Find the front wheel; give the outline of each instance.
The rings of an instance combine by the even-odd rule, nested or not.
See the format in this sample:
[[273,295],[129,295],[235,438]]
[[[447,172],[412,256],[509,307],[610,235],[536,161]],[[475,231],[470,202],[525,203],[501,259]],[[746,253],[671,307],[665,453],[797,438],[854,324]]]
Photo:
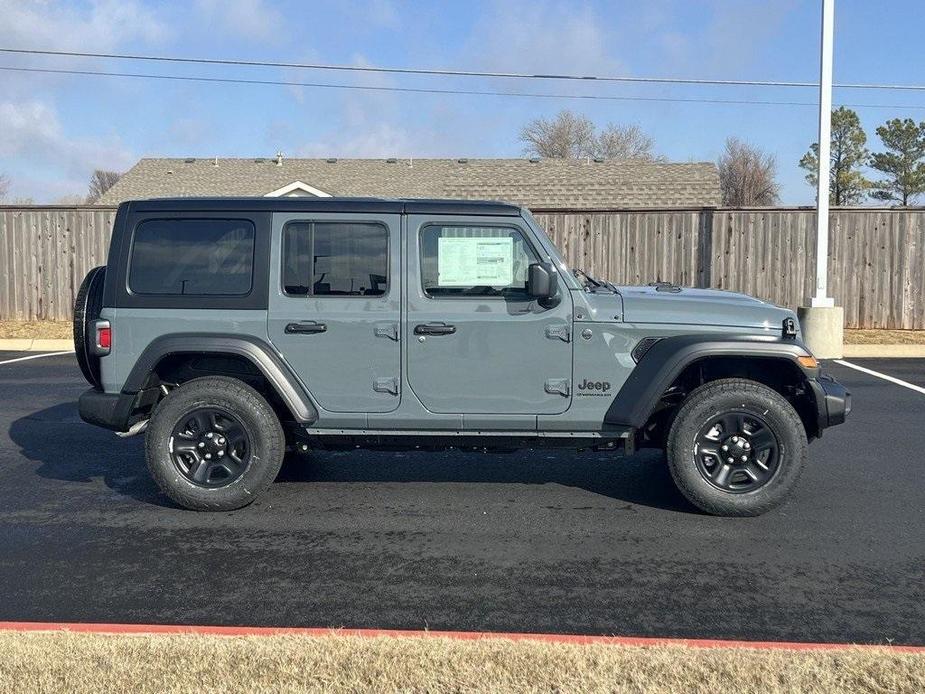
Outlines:
[[757,516],[781,504],[794,486],[804,466],[807,452],[807,439],[803,423],[791,404],[777,392],[759,383],[742,379],[728,379],[708,383],[694,390],[683,403],[672,424],[667,443],[667,458],[672,476],[682,494],[697,507],[710,514],[726,516]]
[[173,391],[156,407],[146,432],[146,458],[152,476],[164,493],[181,506],[194,510],[228,511],[248,505],[274,481],[281,467],[285,450],[284,434],[276,413],[257,391],[237,379],[216,376],[191,380]]

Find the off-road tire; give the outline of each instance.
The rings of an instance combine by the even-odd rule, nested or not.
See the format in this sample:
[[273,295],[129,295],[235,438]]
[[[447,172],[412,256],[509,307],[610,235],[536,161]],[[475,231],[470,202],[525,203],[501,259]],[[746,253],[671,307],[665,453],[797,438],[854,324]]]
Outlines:
[[[249,504],[273,483],[281,467],[285,451],[285,436],[278,417],[265,398],[250,386],[235,378],[216,376],[209,376],[189,381],[169,393],[156,407],[146,432],[146,459],[151,475],[165,494],[182,507],[199,511],[227,511],[241,508]],[[188,414],[202,408],[219,408],[231,414],[241,423],[249,438],[250,457],[243,473],[225,486],[208,487],[197,484],[183,475],[174,460],[170,447],[175,426]]]
[[96,335],[89,335],[89,324],[99,318],[102,307],[103,287],[106,271],[106,267],[100,266],[89,271],[82,282],[76,295],[73,316],[73,338],[76,357],[80,368],[85,378],[92,387],[101,388],[100,367],[100,358],[90,353],[90,339],[95,339]]
[[[709,514],[723,516],[758,516],[780,505],[795,486],[805,464],[808,444],[804,425],[791,404],[777,392],[760,383],[743,379],[724,379],[705,384],[692,391],[682,404],[669,431],[666,454],[671,474],[680,492],[694,505]],[[777,470],[769,480],[753,491],[735,493],[717,488],[702,475],[695,460],[695,442],[702,428],[712,419],[725,412],[752,414],[762,417],[776,437],[779,455]]]

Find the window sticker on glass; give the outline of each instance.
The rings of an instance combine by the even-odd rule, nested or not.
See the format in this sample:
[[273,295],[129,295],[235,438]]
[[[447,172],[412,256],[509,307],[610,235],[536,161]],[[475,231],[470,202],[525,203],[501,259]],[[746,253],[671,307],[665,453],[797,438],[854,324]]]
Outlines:
[[438,242],[438,287],[479,286],[505,287],[513,284],[513,255],[514,239],[510,237],[496,238],[473,238],[439,237]]

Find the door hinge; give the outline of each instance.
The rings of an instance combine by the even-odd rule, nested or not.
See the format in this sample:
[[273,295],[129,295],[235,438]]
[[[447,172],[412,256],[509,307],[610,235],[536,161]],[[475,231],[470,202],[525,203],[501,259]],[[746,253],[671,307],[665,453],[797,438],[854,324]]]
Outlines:
[[398,324],[393,322],[387,323],[377,323],[374,327],[374,335],[377,337],[384,337],[398,342],[399,335],[398,328]]
[[554,325],[547,325],[545,331],[546,337],[550,339],[559,339],[565,342],[570,342],[570,337],[571,333],[569,324],[556,324]]
[[552,394],[559,394],[567,397],[570,393],[570,383],[569,379],[559,378],[561,379],[548,379],[545,383],[545,392]]
[[399,388],[398,379],[393,377],[389,377],[387,378],[378,378],[374,380],[373,389],[376,392],[388,393],[397,396],[399,393]]

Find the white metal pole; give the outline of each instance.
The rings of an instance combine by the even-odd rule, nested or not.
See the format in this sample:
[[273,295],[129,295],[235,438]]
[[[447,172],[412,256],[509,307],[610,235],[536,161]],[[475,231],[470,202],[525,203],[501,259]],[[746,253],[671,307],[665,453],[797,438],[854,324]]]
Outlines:
[[817,197],[817,234],[815,295],[811,299],[811,307],[834,307],[834,299],[828,296],[827,270],[828,266],[830,150],[831,132],[833,53],[834,13],[835,0],[822,0],[819,108],[819,143]]

